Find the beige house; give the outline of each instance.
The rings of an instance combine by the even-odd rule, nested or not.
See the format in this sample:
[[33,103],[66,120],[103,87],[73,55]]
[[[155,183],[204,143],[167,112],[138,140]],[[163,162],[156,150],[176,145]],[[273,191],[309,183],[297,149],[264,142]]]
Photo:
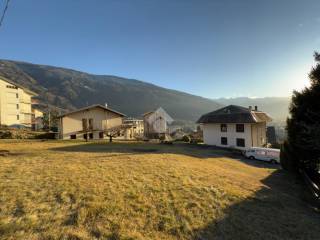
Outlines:
[[32,123],[32,117],[31,98],[37,94],[27,89],[20,86],[5,78],[0,76],[0,125],[4,125],[14,127],[31,127]]
[[203,131],[203,140],[205,144],[223,147],[229,147],[241,149],[246,149],[252,147],[261,147],[266,145],[266,123],[272,120],[266,113],[258,110],[257,105],[254,110],[250,107],[246,108],[239,106],[231,105],[203,115],[198,121],[200,124]]
[[123,118],[125,115],[109,108],[98,104],[83,108],[64,114],[60,116],[59,127],[59,134],[61,139],[98,139],[102,139],[106,137],[108,131],[114,130],[121,127],[123,123]]

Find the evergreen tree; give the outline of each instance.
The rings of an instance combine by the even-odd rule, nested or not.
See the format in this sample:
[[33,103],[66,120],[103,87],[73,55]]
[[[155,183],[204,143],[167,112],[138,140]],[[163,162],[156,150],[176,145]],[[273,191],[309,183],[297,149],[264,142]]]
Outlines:
[[320,54],[316,52],[314,56],[316,62],[316,66],[311,71],[309,75],[311,85],[300,92],[295,91],[292,97],[292,101],[290,107],[290,116],[287,120],[288,141],[284,146],[284,151],[283,155],[285,159],[282,163],[283,167],[290,170],[295,171],[301,168],[310,171],[319,171],[320,161]]

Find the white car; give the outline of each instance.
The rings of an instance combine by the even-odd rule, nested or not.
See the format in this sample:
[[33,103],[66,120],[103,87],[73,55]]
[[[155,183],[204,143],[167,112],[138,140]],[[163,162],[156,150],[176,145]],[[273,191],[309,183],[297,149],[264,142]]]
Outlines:
[[252,147],[245,151],[244,155],[248,158],[251,159],[255,159],[272,163],[280,163],[280,149],[266,148]]

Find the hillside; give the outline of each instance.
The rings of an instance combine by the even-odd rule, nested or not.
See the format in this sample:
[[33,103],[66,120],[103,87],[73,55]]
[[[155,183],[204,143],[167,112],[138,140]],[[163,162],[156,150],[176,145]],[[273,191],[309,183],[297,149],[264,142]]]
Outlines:
[[198,119],[201,114],[217,109],[221,105],[212,100],[189,94],[164,88],[140,81],[113,76],[103,75],[95,75],[64,68],[4,60],[0,60],[0,75],[1,75],[38,93],[40,102],[46,103],[69,110],[97,103],[103,104],[107,103],[111,107],[130,116],[138,117],[145,112],[156,109],[161,106],[175,119],[194,121]]
[[288,97],[275,97],[255,98],[240,97],[238,98],[231,98],[229,99],[225,98],[215,99],[215,101],[221,104],[225,105],[234,104],[246,107],[251,106],[258,106],[259,109],[264,111],[268,113],[273,119],[273,122],[280,122],[285,121],[288,115],[288,110],[290,102],[290,98]]

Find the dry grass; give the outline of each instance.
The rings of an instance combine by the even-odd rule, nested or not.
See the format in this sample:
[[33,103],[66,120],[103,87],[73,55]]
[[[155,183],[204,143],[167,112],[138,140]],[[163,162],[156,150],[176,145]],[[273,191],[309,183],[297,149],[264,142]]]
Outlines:
[[0,156],[0,239],[187,239],[320,239],[320,218],[300,200],[299,186],[283,173],[267,164],[253,163],[249,161],[241,161],[219,156],[225,152],[179,145],[171,146],[133,143],[129,144],[120,143],[108,144],[73,142],[38,142],[34,141],[16,142],[0,142],[0,149],[9,150],[11,154]]

